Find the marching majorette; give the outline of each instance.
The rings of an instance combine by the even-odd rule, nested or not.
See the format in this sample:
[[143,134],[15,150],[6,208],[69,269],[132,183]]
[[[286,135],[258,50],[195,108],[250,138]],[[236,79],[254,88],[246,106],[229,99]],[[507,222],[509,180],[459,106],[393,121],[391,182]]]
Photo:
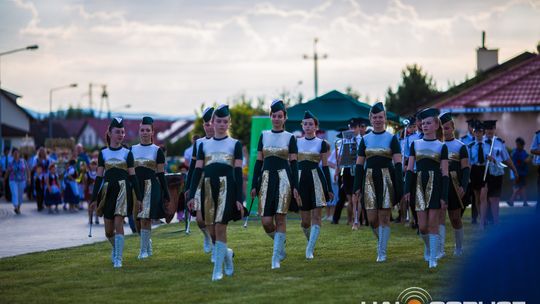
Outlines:
[[[214,128],[212,125],[212,119],[214,108],[212,107],[206,107],[202,113],[203,127],[206,137],[198,138],[193,146],[192,155],[186,183],[185,185],[186,193],[186,201],[189,201],[192,178],[194,172],[197,159],[198,146],[204,142],[211,139],[214,135]],[[197,224],[204,236],[203,249],[205,253],[209,253],[213,251],[213,244],[215,241],[208,231],[204,222],[201,211],[201,184],[199,183],[196,187],[193,195],[194,199],[189,205],[190,210],[195,213]],[[186,217],[191,217],[191,215],[187,213]],[[211,259],[213,262],[214,258],[212,255]]]
[[403,193],[403,175],[401,159],[402,159],[399,140],[396,136],[386,131],[386,110],[380,101],[371,108],[369,116],[373,131],[363,136],[360,142],[356,164],[356,172],[354,182],[354,200],[362,199],[366,209],[370,225],[378,241],[377,252],[377,262],[384,262],[387,258],[387,245],[390,235],[390,224],[391,208],[400,201]]
[[286,216],[288,211],[297,211],[301,201],[298,191],[298,170],[297,155],[298,151],[296,137],[283,129],[287,118],[285,104],[280,100],[273,100],[270,113],[272,129],[268,131],[263,131],[259,139],[258,146],[257,160],[255,164],[252,183],[251,197],[259,196],[259,208],[258,212],[261,217],[263,227],[268,236],[274,240],[273,252],[271,265],[272,269],[280,268],[280,263],[286,256],[285,250],[286,230]]
[[140,220],[140,251],[137,259],[145,259],[153,255],[151,236],[151,221],[154,219],[160,219],[166,217],[165,209],[165,205],[170,199],[167,184],[164,173],[165,157],[163,150],[153,143],[154,127],[152,117],[144,116],[139,126],[139,133],[140,143],[131,147],[131,151],[133,155],[136,174],[142,194],[142,204],[137,207],[137,219]]
[[484,142],[489,146],[489,152],[487,156],[488,164],[487,177],[485,173],[487,186],[487,204],[483,213],[487,214],[488,204],[493,218],[493,224],[498,224],[499,218],[499,205],[502,189],[503,177],[505,172],[504,168],[509,167],[513,172],[516,178],[514,183],[519,183],[519,174],[509,154],[504,141],[499,137],[495,136],[496,130],[496,120],[484,120],[485,132]]
[[213,248],[214,264],[212,279],[214,281],[223,279],[223,271],[228,277],[234,273],[233,259],[234,253],[227,245],[227,223],[232,220],[238,220],[242,218],[244,209],[242,203],[243,199],[242,146],[238,140],[228,137],[228,129],[231,123],[230,111],[227,105],[221,105],[215,109],[212,119],[212,124],[215,130],[214,137],[201,143],[198,148],[197,159],[190,191],[190,201],[194,198],[197,186],[201,182],[201,207],[200,211],[206,227],[211,235],[216,240]]
[[[313,259],[313,254],[316,243],[320,233],[322,208],[326,206],[326,202],[333,199],[333,194],[330,177],[330,173],[327,161],[329,150],[329,144],[325,141],[316,137],[316,132],[318,128],[318,120],[310,111],[306,111],[302,123],[302,128],[305,134],[304,137],[297,139],[298,153],[299,181],[299,187],[298,191],[302,201],[302,206],[300,207],[301,221],[302,228],[308,242],[305,250],[306,259]],[[322,162],[322,169],[318,164]]]
[[[463,200],[468,187],[470,176],[469,156],[467,146],[462,142],[454,137],[455,125],[451,113],[446,112],[439,116],[443,130],[444,142],[448,150],[448,160],[450,182],[447,207],[450,220],[454,230],[455,240],[454,256],[462,256],[463,233],[462,212],[466,207]],[[445,226],[446,214],[442,211],[439,223],[439,231],[440,241],[439,258],[442,258],[445,254],[444,248],[446,231]]]
[[[440,214],[447,203],[448,199],[449,186],[448,165],[448,150],[445,144],[441,142],[442,136],[441,123],[438,117],[439,111],[433,108],[428,108],[419,113],[418,117],[421,121],[424,135],[422,139],[415,140],[411,145],[409,160],[405,181],[405,190],[404,201],[409,202],[413,199],[417,213],[420,234],[425,244],[424,253],[424,259],[429,263],[429,268],[433,268],[437,267],[437,258],[440,245],[439,238],[439,224]],[[416,164],[416,189],[414,197],[411,197],[411,188],[413,176],[413,171]]]
[[132,152],[122,144],[125,135],[125,131],[122,118],[117,117],[112,120],[108,128],[107,135],[107,142],[108,146],[101,149],[99,153],[97,174],[95,184],[93,188],[91,208],[96,208],[96,213],[100,216],[104,216],[105,220],[105,234],[112,246],[112,254],[111,258],[114,268],[118,268],[122,267],[122,263],[124,242],[124,217],[134,213],[134,202],[135,198],[139,205],[142,197],[134,167],[134,160]]

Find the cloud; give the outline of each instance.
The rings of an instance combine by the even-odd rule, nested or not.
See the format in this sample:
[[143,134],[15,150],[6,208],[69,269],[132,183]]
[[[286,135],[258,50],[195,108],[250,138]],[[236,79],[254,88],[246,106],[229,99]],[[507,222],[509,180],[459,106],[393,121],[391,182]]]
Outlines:
[[[319,52],[329,54],[329,59],[319,62],[320,90],[342,89],[348,84],[373,97],[382,97],[387,87],[397,83],[400,71],[406,64],[419,63],[441,83],[449,79],[459,81],[474,69],[474,48],[478,45],[481,29],[501,33],[494,44],[505,47],[501,52],[521,52],[537,38],[540,25],[538,1],[481,2],[453,1],[446,10],[432,3],[414,5],[405,0],[377,2],[354,0],[324,0],[317,2],[229,2],[206,4],[202,2],[186,2],[181,5],[174,1],[162,1],[159,6],[147,2],[121,4],[114,2],[72,4],[68,2],[33,2],[29,0],[12,0],[16,7],[31,14],[28,20],[17,32],[23,39],[39,41],[40,49],[31,62],[11,63],[9,83],[19,87],[26,97],[25,102],[34,103],[36,107],[46,107],[37,100],[46,100],[48,88],[76,80],[82,84],[94,81],[108,84],[112,102],[129,101],[137,111],[144,110],[149,100],[154,100],[157,107],[172,108],[180,114],[190,114],[201,100],[223,100],[240,91],[269,96],[281,89],[295,87],[311,97],[312,62],[301,59],[303,53],[311,54],[313,37],[320,37]],[[518,30],[520,35],[512,35],[496,27],[502,23],[508,32]],[[300,79],[305,83],[301,87],[295,85]]]

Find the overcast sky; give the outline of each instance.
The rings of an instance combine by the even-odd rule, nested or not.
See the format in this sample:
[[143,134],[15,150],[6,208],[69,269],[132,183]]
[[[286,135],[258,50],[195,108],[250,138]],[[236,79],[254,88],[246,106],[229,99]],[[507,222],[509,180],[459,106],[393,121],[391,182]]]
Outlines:
[[[226,102],[228,98],[245,92],[248,96],[265,96],[269,100],[284,89],[294,92],[303,92],[308,99],[313,97],[313,63],[301,56],[313,52],[313,37],[319,37],[319,51],[329,56],[319,64],[319,93],[334,89],[343,90],[349,85],[374,100],[383,98],[388,86],[397,86],[401,69],[408,64],[417,63],[433,76],[440,88],[444,89],[450,81],[459,83],[473,74],[476,66],[475,49],[481,44],[481,30],[487,30],[487,48],[499,48],[499,63],[526,51],[534,51],[540,38],[540,0],[502,0],[476,1],[406,0],[372,1],[339,0],[319,1],[181,1],[130,1],[0,0],[0,52],[39,43],[39,50],[8,55],[1,58],[1,79],[3,88],[23,95],[21,105],[43,112],[48,111],[49,89],[76,82],[79,88],[54,92],[54,108],[80,105],[88,107],[88,82],[107,84],[112,110],[118,109],[127,103],[132,105],[131,111],[178,115],[193,114],[202,102]],[[99,105],[99,98],[94,98],[95,107]]]

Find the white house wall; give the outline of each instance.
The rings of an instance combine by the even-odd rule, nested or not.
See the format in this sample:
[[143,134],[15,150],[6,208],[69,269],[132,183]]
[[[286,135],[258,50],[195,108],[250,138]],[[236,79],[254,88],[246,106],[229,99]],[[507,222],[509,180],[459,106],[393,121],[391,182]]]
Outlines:
[[7,101],[2,97],[0,97],[2,102],[1,109],[1,119],[2,123],[12,127],[18,129],[29,132],[30,128],[30,122],[28,116],[18,107],[11,102]]

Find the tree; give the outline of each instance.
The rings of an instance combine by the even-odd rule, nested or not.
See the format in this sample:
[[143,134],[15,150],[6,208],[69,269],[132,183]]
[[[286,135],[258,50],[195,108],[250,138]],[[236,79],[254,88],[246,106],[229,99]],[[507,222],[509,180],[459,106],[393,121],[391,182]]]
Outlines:
[[415,112],[423,105],[435,96],[438,92],[436,85],[431,76],[424,72],[421,67],[416,64],[408,65],[401,71],[401,82],[395,92],[389,87],[386,94],[385,103],[387,109],[401,115]]

